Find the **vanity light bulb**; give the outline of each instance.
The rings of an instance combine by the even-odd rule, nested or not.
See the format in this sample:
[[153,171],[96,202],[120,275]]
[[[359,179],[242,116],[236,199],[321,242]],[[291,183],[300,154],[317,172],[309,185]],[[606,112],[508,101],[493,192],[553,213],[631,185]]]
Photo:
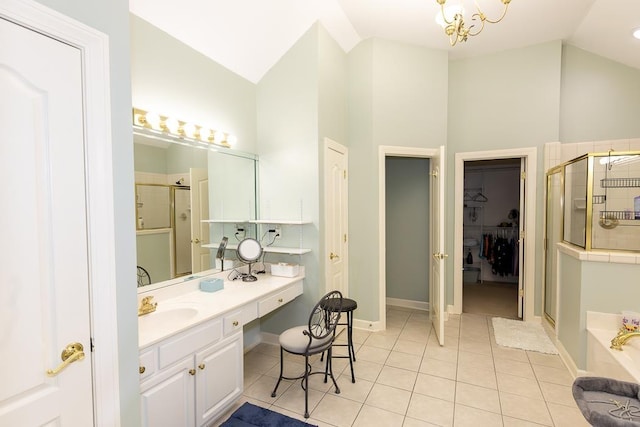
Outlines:
[[161,120],[160,115],[154,112],[150,112],[146,114],[146,120],[149,125],[152,129],[160,130],[160,124]]
[[237,141],[237,137],[234,135],[229,135],[227,139],[228,144],[233,147],[234,146],[236,145]]
[[224,132],[220,131],[216,131],[214,137],[214,141],[217,143],[222,143],[224,140],[225,142],[225,136]]
[[208,142],[210,137],[211,131],[209,128],[203,127],[201,128],[200,129],[200,140],[205,141],[203,142]]
[[196,133],[196,126],[192,123],[186,123],[183,127],[183,131],[185,136],[190,138],[194,138]]
[[180,125],[178,120],[174,118],[168,118],[165,122],[165,124],[169,132],[173,134],[178,134],[178,132]]

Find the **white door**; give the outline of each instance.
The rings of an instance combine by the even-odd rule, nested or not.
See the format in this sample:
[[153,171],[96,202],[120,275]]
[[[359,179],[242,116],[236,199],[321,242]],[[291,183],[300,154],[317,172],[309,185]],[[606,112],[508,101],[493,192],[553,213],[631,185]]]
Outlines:
[[325,216],[326,268],[326,291],[339,290],[344,296],[348,298],[348,233],[347,229],[348,221],[347,213],[348,209],[347,174],[348,155],[347,148],[325,137],[324,184]]
[[93,426],[93,393],[90,332],[86,197],[85,192],[82,57],[78,49],[0,18],[0,130],[0,199],[3,207],[0,211],[1,236],[0,243],[0,325],[0,426],[40,425]]
[[431,262],[430,292],[429,296],[430,302],[430,309],[429,314],[440,345],[444,345],[444,324],[445,316],[444,309],[445,305],[444,272],[444,260],[446,256],[444,248],[444,222],[445,218],[444,211],[445,160],[445,147],[441,146],[438,154],[433,157],[431,161],[431,167],[432,171],[431,176],[431,222],[430,226],[431,246],[432,255]]
[[521,160],[520,186],[519,201],[518,236],[518,295],[517,299],[518,307],[518,318],[523,319],[524,293],[524,237],[525,209],[526,167],[526,158],[522,157]]
[[191,168],[190,172],[191,192],[191,248],[192,274],[210,269],[210,249],[202,246],[210,243],[209,223],[203,223],[202,220],[209,219],[209,202],[208,179],[208,171],[205,169],[195,168]]

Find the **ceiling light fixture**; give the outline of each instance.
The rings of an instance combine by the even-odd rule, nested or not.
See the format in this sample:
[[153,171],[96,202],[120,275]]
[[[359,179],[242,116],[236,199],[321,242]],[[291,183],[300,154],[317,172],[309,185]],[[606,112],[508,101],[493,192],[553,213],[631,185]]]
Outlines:
[[[500,22],[505,16],[511,0],[500,0],[504,6],[503,12],[499,18],[494,20],[487,18],[485,14],[481,11],[479,6],[476,1],[476,6],[477,12],[471,15],[471,21],[474,23],[467,28],[464,20],[464,10],[461,6],[455,7],[444,7],[448,0],[436,0],[441,7],[441,11],[436,19],[444,28],[445,32],[449,37],[451,46],[455,46],[459,42],[466,42],[469,36],[476,36],[483,30],[487,22],[493,24]],[[476,24],[480,25],[476,30]]]
[[186,122],[167,116],[163,116],[153,112],[149,112],[137,108],[133,108],[133,125],[176,137],[182,139],[197,141],[224,147],[229,148],[237,142],[237,138],[233,135],[220,131],[215,131],[205,126],[200,126],[192,123]]

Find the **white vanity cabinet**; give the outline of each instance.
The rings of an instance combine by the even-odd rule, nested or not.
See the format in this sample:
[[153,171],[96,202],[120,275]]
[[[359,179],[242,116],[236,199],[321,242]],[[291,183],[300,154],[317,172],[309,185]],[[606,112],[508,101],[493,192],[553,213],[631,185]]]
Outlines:
[[187,303],[199,306],[199,318],[191,324],[162,323],[162,316],[155,324],[151,316],[139,322],[141,407],[142,425],[146,427],[207,426],[217,419],[241,396],[243,389],[243,326],[256,318],[261,317],[294,299],[303,292],[303,274],[294,278],[273,277],[269,275],[261,276],[259,281],[248,285],[243,283],[228,283],[223,290],[214,293],[194,292],[165,300],[159,292],[157,312],[162,315],[161,310]]
[[[188,342],[202,335],[204,328],[200,328],[199,334],[191,332],[167,339],[143,354],[154,354],[163,368],[141,381],[141,407],[143,426],[153,427],[160,426],[204,426],[242,394],[243,369],[243,337],[241,331],[237,331],[220,341],[221,333],[216,341],[203,341],[189,347]],[[220,328],[221,322],[216,319],[209,328]],[[173,360],[177,354],[182,356],[177,362]],[[185,356],[179,353],[190,353]]]

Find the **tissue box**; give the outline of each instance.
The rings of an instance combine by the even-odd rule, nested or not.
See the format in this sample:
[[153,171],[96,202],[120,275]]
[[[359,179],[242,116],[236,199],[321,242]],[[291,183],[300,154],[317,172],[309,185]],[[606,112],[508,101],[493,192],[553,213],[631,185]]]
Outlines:
[[202,279],[199,284],[200,290],[206,292],[215,292],[224,289],[224,281],[219,278],[208,278],[206,279]]
[[271,273],[273,276],[290,277],[296,277],[299,273],[299,264],[279,263],[277,264],[271,264]]

